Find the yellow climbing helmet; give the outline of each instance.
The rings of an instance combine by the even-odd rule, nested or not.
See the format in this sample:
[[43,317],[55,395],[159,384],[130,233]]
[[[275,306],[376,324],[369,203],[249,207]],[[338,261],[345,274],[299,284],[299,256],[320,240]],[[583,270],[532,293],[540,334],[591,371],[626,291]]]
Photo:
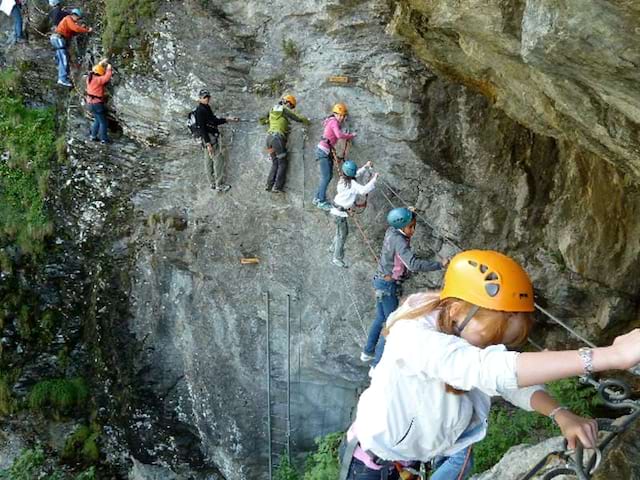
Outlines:
[[106,71],[106,69],[103,63],[101,62],[97,64],[92,68],[92,72],[98,75],[104,75]]
[[289,103],[294,108],[296,107],[297,103],[296,97],[292,95],[284,95],[282,98],[283,101]]
[[455,255],[451,260],[444,277],[444,285],[440,295],[440,299],[451,298],[457,298],[486,309],[510,312],[531,312],[535,310],[532,284],[528,275],[522,267],[511,258],[496,251],[484,250],[468,250]]
[[340,115],[344,115],[343,116],[348,114],[348,110],[346,104],[342,103],[338,103],[333,106],[332,113]]

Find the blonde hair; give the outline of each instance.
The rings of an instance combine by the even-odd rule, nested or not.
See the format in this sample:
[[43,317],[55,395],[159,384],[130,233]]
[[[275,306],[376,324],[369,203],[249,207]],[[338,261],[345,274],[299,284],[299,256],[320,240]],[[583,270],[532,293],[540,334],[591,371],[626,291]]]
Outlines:
[[[438,330],[444,333],[459,336],[455,327],[455,319],[451,313],[453,306],[458,306],[462,316],[466,315],[474,305],[466,301],[455,298],[440,299],[439,292],[425,292],[411,295],[401,306],[389,316],[384,329],[384,336],[388,335],[391,328],[399,321],[417,320],[435,311],[439,311],[438,320]],[[516,338],[506,346],[512,347],[517,346],[525,342],[529,335],[530,330],[533,324],[533,315],[526,312],[510,312],[498,311],[480,308],[473,318],[482,326],[479,334],[482,338],[481,348],[502,343],[511,318],[517,316],[524,320],[520,323],[521,327]],[[446,385],[447,392],[459,394],[465,392]]]

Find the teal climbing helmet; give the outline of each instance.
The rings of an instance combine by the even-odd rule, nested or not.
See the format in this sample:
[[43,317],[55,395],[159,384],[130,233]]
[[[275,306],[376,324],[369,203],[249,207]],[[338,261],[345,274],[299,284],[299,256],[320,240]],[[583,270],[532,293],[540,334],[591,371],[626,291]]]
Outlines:
[[414,213],[407,208],[402,207],[400,208],[395,208],[390,211],[387,216],[387,221],[390,226],[400,229],[405,227],[410,224],[414,217]]
[[61,2],[61,0],[49,0],[49,5],[52,7],[54,7],[60,4]]
[[82,17],[83,15],[83,11],[79,8],[73,8],[71,12],[72,15],[77,15],[75,16]]
[[348,160],[343,163],[342,168],[342,172],[348,177],[354,178],[356,175],[358,169],[357,165],[354,161]]

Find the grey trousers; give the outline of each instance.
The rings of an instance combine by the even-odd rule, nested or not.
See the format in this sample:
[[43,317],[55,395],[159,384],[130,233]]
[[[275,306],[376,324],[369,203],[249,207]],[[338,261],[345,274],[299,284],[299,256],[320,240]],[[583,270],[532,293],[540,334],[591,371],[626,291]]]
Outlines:
[[216,188],[223,184],[225,163],[224,158],[224,153],[222,150],[220,142],[217,142],[212,145],[213,152],[210,154],[205,144],[203,149],[205,172],[208,180],[212,187]]
[[333,250],[333,259],[343,260],[344,256],[344,248],[349,231],[348,226],[348,217],[343,217],[335,216],[336,229],[336,233],[333,242],[332,246]]

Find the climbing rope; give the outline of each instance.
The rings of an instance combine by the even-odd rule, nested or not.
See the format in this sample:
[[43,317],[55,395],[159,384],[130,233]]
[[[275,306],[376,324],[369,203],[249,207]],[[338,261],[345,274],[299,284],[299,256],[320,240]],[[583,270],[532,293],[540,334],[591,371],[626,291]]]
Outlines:
[[364,322],[363,317],[358,307],[356,299],[353,294],[352,290],[348,285],[342,268],[340,268],[339,271],[344,285],[344,289],[348,292],[353,306],[356,311],[362,330],[362,335],[360,338],[361,343],[364,344],[366,340],[367,332]]
[[376,264],[379,262],[379,258],[376,254],[374,249],[373,248],[369,239],[355,216],[351,216],[355,224],[363,238],[372,255],[373,259],[374,259]]

